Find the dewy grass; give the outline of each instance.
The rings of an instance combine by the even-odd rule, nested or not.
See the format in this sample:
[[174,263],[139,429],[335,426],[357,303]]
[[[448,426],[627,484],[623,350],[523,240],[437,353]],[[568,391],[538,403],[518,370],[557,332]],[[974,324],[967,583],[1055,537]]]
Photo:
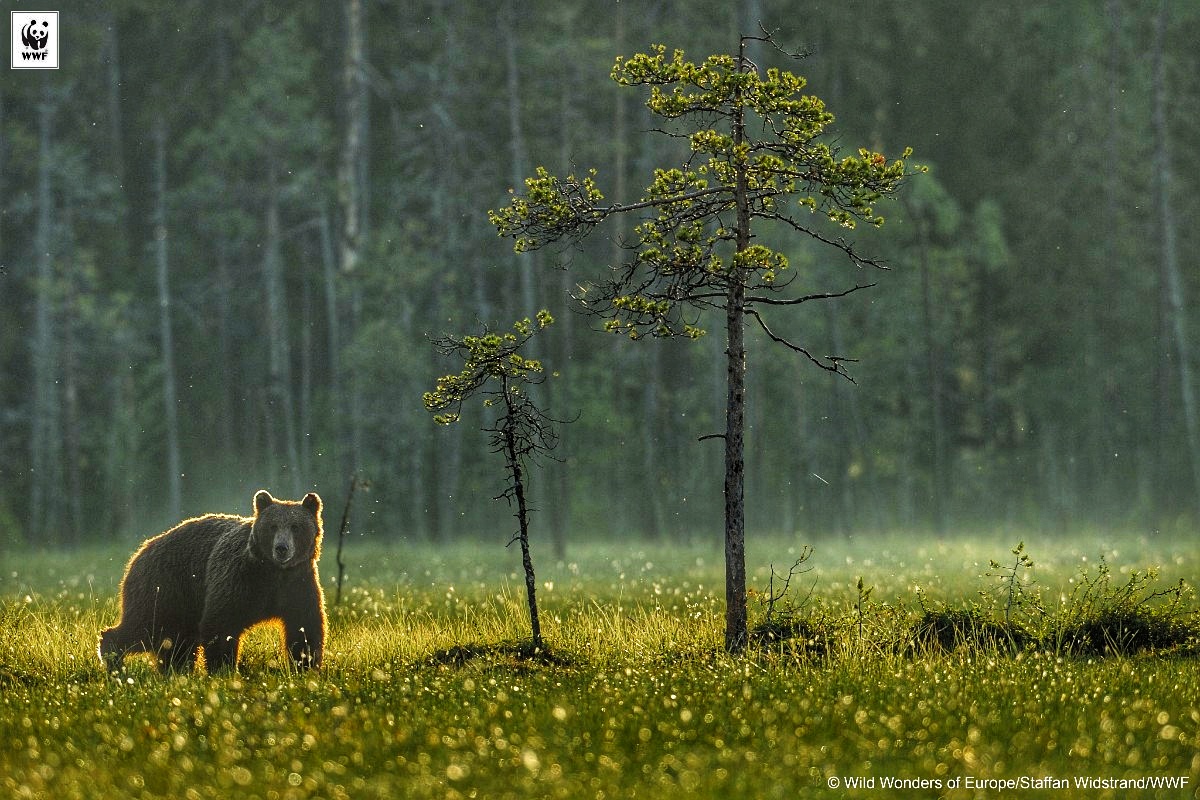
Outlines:
[[[352,544],[344,603],[330,609],[329,649],[323,670],[297,674],[278,656],[274,629],[252,631],[237,675],[162,677],[138,658],[118,677],[107,677],[95,656],[96,634],[113,618],[121,558],[106,572],[107,555],[31,557],[28,571],[8,557],[0,590],[0,796],[19,798],[266,798],[744,796],[820,796],[846,777],[1001,780],[1027,775],[1121,779],[1188,776],[1192,793],[1200,773],[1200,664],[1185,644],[1121,654],[1042,644],[1014,650],[964,636],[950,645],[903,652],[925,611],[962,610],[967,630],[1004,622],[1003,606],[967,602],[987,571],[987,549],[955,541],[905,550],[887,541],[817,549],[811,596],[790,620],[793,636],[765,641],[738,658],[723,653],[719,554],[699,548],[581,549],[573,561],[540,571],[547,652],[529,654],[518,564],[498,573],[470,552],[397,545],[394,551]],[[1106,592],[1133,608],[1160,609],[1185,629],[1196,621],[1191,595],[1157,595],[1160,584],[1114,579],[1087,592],[1099,612]],[[1130,561],[1162,564],[1162,586],[1198,572],[1196,548],[1171,551],[1124,542],[1105,551],[1110,575],[1128,575]],[[1078,555],[1036,565],[1051,617],[1084,593]],[[842,790],[851,797],[907,797],[913,793],[880,787]],[[818,653],[799,645],[802,623],[821,635],[826,643]],[[770,575],[765,566],[751,577],[766,588]],[[1054,796],[1121,796],[1071,790]],[[857,588],[859,576],[874,590],[865,600]],[[765,549],[785,551],[790,543],[778,539]],[[1059,543],[1055,549],[1069,555],[1076,543]]]

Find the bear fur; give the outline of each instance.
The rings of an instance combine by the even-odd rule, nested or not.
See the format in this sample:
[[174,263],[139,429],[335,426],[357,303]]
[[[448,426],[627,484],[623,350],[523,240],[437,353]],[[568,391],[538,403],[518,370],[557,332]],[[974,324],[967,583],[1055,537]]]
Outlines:
[[131,558],[121,583],[121,617],[117,626],[102,631],[97,652],[108,671],[119,670],[127,653],[149,652],[155,654],[160,672],[190,670],[195,666],[198,647],[203,647],[209,673],[236,666],[241,635],[257,623],[275,619],[283,624],[283,644],[296,668],[320,667],[323,655],[325,631],[324,601],[317,570],[322,534],[321,499],[311,492],[300,501],[281,501],[260,489],[253,498],[253,517],[211,514],[190,519],[145,542]]

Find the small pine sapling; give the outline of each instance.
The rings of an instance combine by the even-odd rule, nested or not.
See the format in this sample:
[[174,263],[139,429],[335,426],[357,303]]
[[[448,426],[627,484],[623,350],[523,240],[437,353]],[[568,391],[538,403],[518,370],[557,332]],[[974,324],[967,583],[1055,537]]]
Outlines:
[[875,587],[864,585],[863,577],[859,576],[857,582],[857,594],[854,607],[855,613],[859,652],[862,653],[864,645],[864,624],[867,606]]
[[[1011,567],[1005,567],[995,560],[988,561],[991,569],[986,575],[990,577],[998,577],[1004,588],[1004,622],[1006,627],[1011,626],[1013,608],[1042,616],[1046,615],[1038,595],[1030,589],[1033,585],[1032,574],[1034,563],[1025,551],[1023,541],[1010,551],[1016,559]],[[1022,580],[1022,573],[1031,576]]]
[[486,408],[500,408],[499,416],[484,429],[490,435],[491,450],[504,456],[507,473],[507,488],[494,499],[504,499],[514,506],[520,530],[508,543],[519,542],[525,576],[533,647],[535,652],[544,650],[537,607],[535,577],[530,552],[526,467],[551,451],[557,442],[553,420],[528,396],[527,387],[543,382],[545,373],[541,362],[523,355],[522,350],[533,336],[554,322],[548,311],[541,310],[532,322],[528,317],[515,323],[511,332],[500,333],[485,329],[481,336],[445,336],[435,341],[434,346],[443,354],[462,358],[464,366],[459,373],[445,375],[438,379],[434,390],[423,394],[424,405],[438,424],[448,425],[460,420],[463,404],[473,396],[480,395]]

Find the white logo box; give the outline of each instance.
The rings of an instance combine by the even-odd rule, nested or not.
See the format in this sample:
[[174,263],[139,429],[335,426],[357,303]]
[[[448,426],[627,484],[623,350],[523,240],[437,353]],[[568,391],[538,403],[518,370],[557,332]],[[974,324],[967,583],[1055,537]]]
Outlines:
[[59,69],[59,11],[11,11],[10,51],[11,55],[11,69]]

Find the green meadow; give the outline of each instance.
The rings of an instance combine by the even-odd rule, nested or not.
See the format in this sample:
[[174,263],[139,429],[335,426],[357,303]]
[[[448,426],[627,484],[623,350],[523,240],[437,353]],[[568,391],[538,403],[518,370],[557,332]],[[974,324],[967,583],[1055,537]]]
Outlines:
[[1019,565],[1006,534],[939,541],[919,536],[821,542],[767,615],[772,564],[779,580],[803,553],[802,542],[778,538],[751,541],[752,622],[762,634],[745,654],[723,653],[723,566],[715,546],[580,544],[559,564],[534,553],[547,653],[522,649],[527,620],[517,554],[499,542],[479,541],[445,550],[423,543],[349,541],[343,601],[335,606],[333,542],[327,542],[321,569],[330,620],[325,665],[319,672],[296,673],[279,658],[277,633],[265,626],[248,634],[237,674],[158,676],[147,660],[131,659],[122,675],[106,676],[95,655],[97,632],[117,619],[117,584],[131,546],[73,553],[5,552],[0,580],[0,796],[15,798],[301,798],[950,797],[1200,797],[1200,695],[1196,601],[1190,585],[1200,573],[1200,546],[1161,539],[1025,537],[1032,567]]

